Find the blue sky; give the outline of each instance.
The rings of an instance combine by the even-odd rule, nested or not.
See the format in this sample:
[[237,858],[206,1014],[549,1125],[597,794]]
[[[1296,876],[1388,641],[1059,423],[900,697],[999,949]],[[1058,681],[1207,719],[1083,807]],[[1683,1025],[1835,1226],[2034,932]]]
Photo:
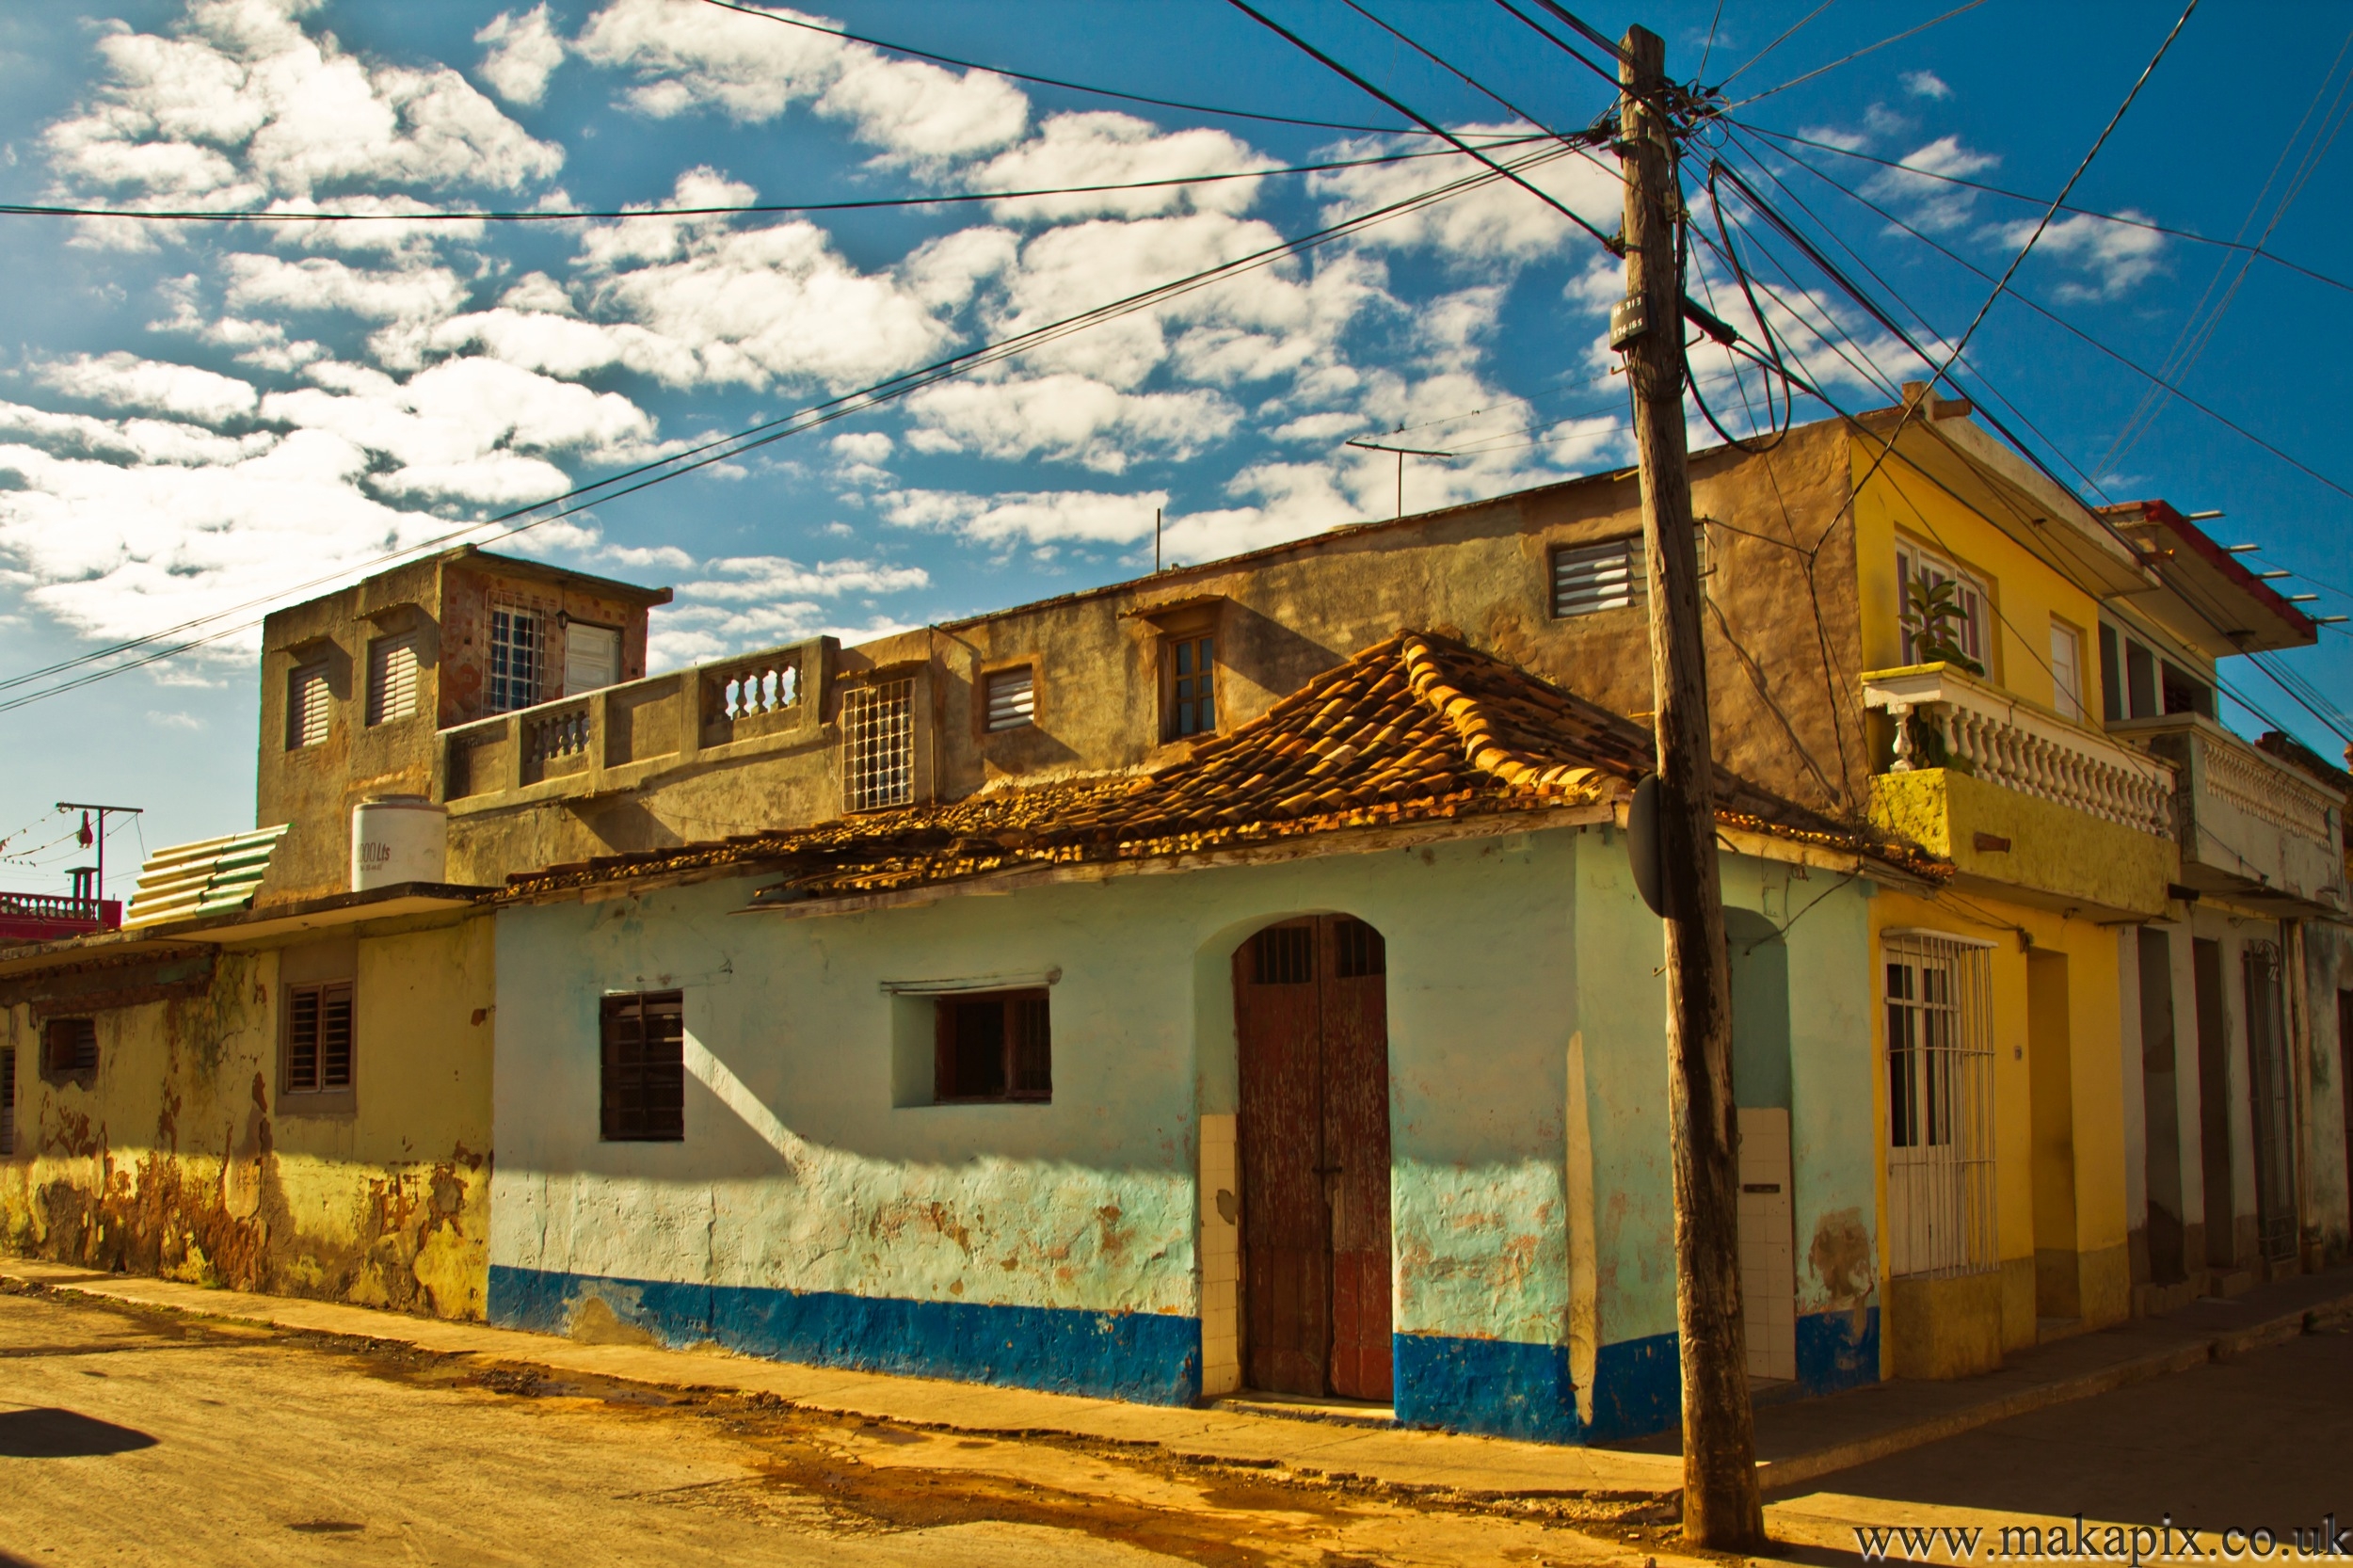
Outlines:
[[[190,622],[216,638],[195,651],[0,712],[0,834],[72,797],[147,806],[112,856],[250,824],[256,603],[542,496],[1464,177],[1456,156],[1075,197],[869,211],[510,225],[396,223],[205,227],[0,216],[0,680]],[[0,189],[11,202],[403,213],[827,201],[1250,173],[1429,150],[1379,104],[1215,0],[844,5],[800,14],[948,56],[1165,99],[1369,128],[1358,132],[1164,109],[932,65],[693,0],[551,0],[543,6],[207,0],[13,8],[0,22]],[[1497,493],[1622,461],[1624,404],[1598,343],[1615,272],[1592,241],[1524,192],[1497,184],[1360,229],[1327,246],[495,546],[679,589],[656,623],[656,660],[675,664],[831,630],[851,638],[1127,577],[1149,566],[1156,506],[1174,557],[1197,560],[1392,510],[1394,470],[1341,443],[1398,428],[1459,458],[1408,466],[1408,509]],[[2074,205],[2216,237],[2247,236],[2339,283],[2136,226],[2080,216],[2055,227],[2019,275],[2021,293],[2334,483],[2349,486],[2345,166],[2346,12],[2215,3],[2204,6],[2073,195]],[[1835,153],[1831,146],[2047,198],[2074,168],[2172,21],[2153,7],[1990,3],[1784,88],[1950,7],[1838,4],[1794,4],[1704,3],[1585,10],[1609,34],[1639,19],[1667,36],[1673,74],[1723,82],[1742,124],[1807,136],[1811,149],[1734,131],[1720,150],[1849,269],[1923,342],[1959,332],[1988,285],[1888,218],[1998,274],[2040,208]],[[2331,614],[2353,609],[2346,495],[2178,400],[2027,307],[2005,300],[1972,342],[1968,362],[2080,488],[2229,514],[2213,527]],[[1493,4],[1365,4],[1551,128],[1584,125],[1608,104],[1607,86]],[[1757,264],[1811,373],[1849,409],[1922,373],[1904,349],[1769,235]],[[1417,109],[1497,138],[1528,128],[1338,0],[1267,0],[1277,17]],[[1617,202],[1607,170],[1563,154],[1528,176],[1608,230]],[[38,828],[8,844],[0,886],[47,888],[75,856]],[[2238,671],[2237,689],[2332,758],[2343,745],[2259,671]],[[2286,664],[2346,707],[2348,638],[2334,631]],[[1724,409],[1742,399],[1721,358],[1697,367]],[[1788,161],[1793,153],[1872,200],[1884,216]],[[2263,89],[2223,62],[2264,58]]]

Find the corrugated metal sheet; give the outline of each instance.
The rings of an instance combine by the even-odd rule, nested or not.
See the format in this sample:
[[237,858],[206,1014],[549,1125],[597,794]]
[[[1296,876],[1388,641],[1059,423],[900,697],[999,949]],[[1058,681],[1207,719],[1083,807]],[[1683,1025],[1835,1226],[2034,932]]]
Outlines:
[[246,833],[165,848],[152,855],[142,868],[130,908],[122,922],[126,929],[240,910],[249,906],[279,839],[287,831],[287,824]]

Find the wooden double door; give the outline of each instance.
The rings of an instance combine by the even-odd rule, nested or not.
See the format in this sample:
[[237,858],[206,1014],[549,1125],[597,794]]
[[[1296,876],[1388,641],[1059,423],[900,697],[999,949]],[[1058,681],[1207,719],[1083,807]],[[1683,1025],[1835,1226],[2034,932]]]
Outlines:
[[1257,933],[1235,953],[1234,978],[1240,1058],[1239,1154],[1242,1185],[1244,1373],[1249,1386],[1264,1391],[1389,1401],[1392,1398],[1390,1146],[1385,944],[1375,928],[1349,917],[1325,916],[1283,922]]

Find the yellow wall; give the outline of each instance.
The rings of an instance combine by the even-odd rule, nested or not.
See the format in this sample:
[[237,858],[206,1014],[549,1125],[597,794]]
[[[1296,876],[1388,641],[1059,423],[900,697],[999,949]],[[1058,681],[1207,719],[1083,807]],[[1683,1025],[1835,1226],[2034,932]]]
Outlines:
[[[1875,960],[1872,972],[1877,1036],[1881,1231],[1885,1235],[1886,1066],[1883,979],[1876,938],[1888,928],[1922,928],[1995,943],[1989,954],[1993,1003],[1994,1203],[2001,1274],[2001,1339],[2010,1350],[2033,1345],[2036,1337],[2036,1256],[2035,1134],[2029,1040],[2028,951],[2065,955],[2071,1122],[2074,1174],[2074,1241],[2081,1316],[2092,1327],[2122,1320],[2129,1315],[2129,1272],[2123,1160],[2122,1039],[2115,933],[2093,922],[1977,894],[1940,893],[1929,898],[1883,889],[1871,903]],[[1929,1343],[1940,1336],[1890,1324],[1888,1342]],[[1941,1337],[1965,1340],[1982,1325],[1954,1323]],[[1891,1312],[1902,1295],[1890,1294]]]
[[[1860,492],[1855,504],[1864,668],[1883,670],[1903,664],[1895,560],[1900,532],[1984,580],[1990,591],[1988,678],[2027,701],[2056,708],[2056,693],[2048,665],[2050,624],[2054,616],[2071,624],[2079,635],[2082,694],[2087,712],[2097,712],[2097,600],[1916,470],[1891,456]],[[1855,484],[1862,486],[1877,446],[1858,440],[1849,445]]]
[[18,1050],[17,1155],[0,1162],[0,1243],[41,1256],[242,1288],[340,1299],[452,1318],[480,1318],[486,1290],[491,1118],[492,920],[473,918],[455,924],[358,941],[353,1106],[345,1114],[293,1114],[278,1090],[280,951],[223,951],[209,986],[193,995],[76,1012],[96,1018],[101,1065],[89,1086],[44,1081],[38,1065],[39,1025],[30,1004],[8,1007],[0,1039]]

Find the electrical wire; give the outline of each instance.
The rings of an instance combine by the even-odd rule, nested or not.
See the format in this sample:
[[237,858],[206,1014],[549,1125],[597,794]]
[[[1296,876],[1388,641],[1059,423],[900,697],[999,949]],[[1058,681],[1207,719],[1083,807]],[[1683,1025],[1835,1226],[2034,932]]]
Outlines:
[[[1913,178],[1948,184],[2039,206],[2048,200],[1979,182],[1917,168],[1832,143],[1741,120],[1735,122],[1743,130],[1779,143],[1789,143],[1871,164]],[[2130,216],[2061,203],[2060,211],[2216,248],[2251,252],[2282,268],[2339,290],[2353,292],[2352,283],[2283,258],[2276,252]]]
[[1840,58],[1728,105],[1726,112],[1780,93],[1881,49],[1924,32],[1982,5],[1987,0],[1967,0],[1964,4],[1923,23],[1851,53]]
[[1417,135],[1426,133],[1402,128],[1373,126],[1204,105],[1122,91],[967,60],[823,25],[788,15],[724,0],[705,0],[717,8],[923,60],[1057,88],[1194,113],[1312,128],[1385,135]]
[[1835,0],[1823,0],[1729,74],[1716,88],[1719,92],[1769,56],[1782,44],[1826,10]]
[[[260,600],[0,681],[1,691],[152,645],[253,607],[430,551],[549,507],[562,507],[497,536],[505,538],[806,431],[904,397],[926,386],[1004,360],[1117,316],[1128,314],[1385,220],[1566,155],[1559,147],[1546,146],[1529,152],[1497,172],[1475,171],[1454,181],[1220,264],[987,344],[598,480],[524,507],[518,507]],[[0,701],[1,712],[188,651],[259,624],[249,621],[203,633],[166,648]]]
[[[0,203],[0,216],[40,216],[207,223],[268,223],[471,222],[536,223],[884,210],[1156,189],[1315,173],[1461,154],[1447,148],[1271,168],[1096,184],[819,201],[669,206],[633,206],[596,210],[440,210],[425,212],[337,212],[276,210],[196,210]],[[1481,140],[1484,149],[1510,149],[1543,137],[1521,136]]]

